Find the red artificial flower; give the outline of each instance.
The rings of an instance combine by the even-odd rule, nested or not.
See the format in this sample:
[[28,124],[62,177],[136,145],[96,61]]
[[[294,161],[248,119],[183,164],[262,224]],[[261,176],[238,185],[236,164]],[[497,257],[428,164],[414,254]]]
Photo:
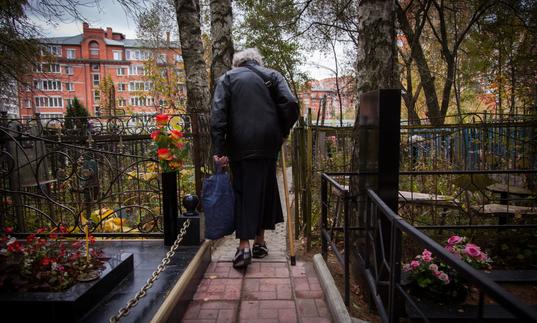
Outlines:
[[66,233],[67,231],[66,227],[64,225],[60,225],[59,227],[59,231],[62,233]]
[[179,149],[183,149],[185,145],[183,142],[177,142],[173,144]]
[[157,127],[161,128],[167,125],[170,118],[170,116],[166,114],[160,114],[155,117]]
[[7,247],[7,251],[13,253],[17,253],[23,251],[22,246],[18,241],[14,241],[14,242],[8,244]]
[[172,153],[171,153],[170,149],[166,148],[159,148],[157,151],[158,158],[162,160],[168,160],[168,161],[173,159]]
[[57,240],[58,238],[58,234],[52,233],[50,234],[49,235],[49,239]]
[[44,259],[43,257],[40,263],[42,266],[46,266],[50,265],[51,262],[53,262],[52,259],[45,256]]
[[158,136],[160,135],[160,131],[158,130],[156,130],[152,132],[150,136],[153,141],[157,141]]
[[42,233],[46,231],[46,228],[44,227],[40,227],[42,228],[38,228],[36,232],[36,233],[40,234],[38,233]]
[[183,137],[183,133],[181,131],[177,130],[170,130],[170,137],[173,139],[178,140]]
[[91,244],[95,244],[96,240],[94,236],[90,235],[89,238],[90,245]]
[[5,233],[8,234],[12,233],[13,231],[13,227],[5,227],[4,230]]
[[29,243],[32,243],[34,240],[36,236],[35,234],[30,234],[30,235],[26,237],[26,241]]

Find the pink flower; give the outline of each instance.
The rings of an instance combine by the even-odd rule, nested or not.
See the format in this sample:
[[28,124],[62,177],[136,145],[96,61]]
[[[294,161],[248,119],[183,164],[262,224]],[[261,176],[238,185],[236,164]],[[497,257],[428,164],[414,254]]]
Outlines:
[[480,257],[481,255],[481,251],[479,246],[469,243],[465,246],[464,252],[465,250],[465,253],[472,257]]
[[449,284],[450,280],[449,281],[449,276],[445,273],[443,272],[442,271],[438,277],[443,283],[444,281],[444,284]]
[[412,270],[411,265],[409,264],[405,264],[403,267],[403,271],[406,272],[408,272]]
[[479,258],[479,260],[484,261],[485,261],[489,258],[487,254],[483,252],[481,252],[481,254]]
[[422,257],[423,261],[427,262],[431,262],[432,260],[432,253],[426,249],[424,249],[422,253]]
[[463,241],[463,237],[457,236],[458,235],[454,235],[450,237],[447,242],[448,242],[449,245],[454,245],[459,243]]
[[454,253],[454,249],[452,245],[446,245],[445,248],[448,252],[453,253]]
[[438,277],[444,272],[441,271],[433,271],[434,276]]
[[413,260],[412,262],[411,260],[410,266],[413,270],[414,269],[420,266],[420,265],[419,261]]
[[429,267],[430,270],[434,272],[437,272],[438,270],[438,266],[435,264],[431,264]]

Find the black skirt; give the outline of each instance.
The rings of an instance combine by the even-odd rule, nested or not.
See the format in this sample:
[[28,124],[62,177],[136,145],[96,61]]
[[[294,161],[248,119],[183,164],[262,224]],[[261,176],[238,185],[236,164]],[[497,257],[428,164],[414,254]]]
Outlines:
[[251,240],[263,230],[268,229],[273,230],[275,227],[275,223],[284,222],[276,176],[276,159],[247,159],[230,163],[232,175],[232,180],[235,197],[235,219],[236,239]]

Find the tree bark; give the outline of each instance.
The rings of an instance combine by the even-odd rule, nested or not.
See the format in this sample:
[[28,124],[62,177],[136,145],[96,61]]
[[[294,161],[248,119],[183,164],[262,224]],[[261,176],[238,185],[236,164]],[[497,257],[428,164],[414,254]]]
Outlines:
[[227,70],[231,69],[233,52],[234,53],[232,37],[232,8],[230,0],[210,0],[211,26],[212,50],[212,59],[210,71],[210,78],[211,82],[210,86],[212,95],[216,82],[220,76],[224,74]]
[[[395,27],[394,23],[395,19],[394,2],[390,0],[361,0],[358,5],[358,22],[357,71],[356,70],[357,88],[357,105],[356,118],[353,133],[353,152],[351,164],[352,171],[359,171],[360,167],[359,131],[360,111],[359,103],[361,95],[367,92],[382,88],[386,89],[399,87],[400,83],[397,65],[397,51],[395,39]],[[358,192],[361,185],[355,176],[351,184],[351,191]]]
[[201,169],[209,159],[209,131],[208,127],[209,99],[208,76],[203,54],[204,52],[201,36],[199,0],[175,0],[174,3],[176,12],[179,31],[182,54],[185,68],[187,96],[187,113],[190,115],[193,135],[193,160],[195,168],[195,178],[196,194],[201,195],[202,174]]

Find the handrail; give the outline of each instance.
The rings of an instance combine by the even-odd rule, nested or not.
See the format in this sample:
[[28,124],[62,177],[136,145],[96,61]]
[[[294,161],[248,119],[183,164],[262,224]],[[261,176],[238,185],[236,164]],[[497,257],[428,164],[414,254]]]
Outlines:
[[434,254],[458,271],[462,273],[464,277],[479,286],[490,296],[501,305],[506,307],[511,312],[521,318],[528,320],[537,320],[537,312],[527,305],[520,302],[512,294],[508,292],[499,285],[471,266],[445,250],[445,248],[411,225],[390,209],[372,189],[367,189],[367,194],[373,201],[385,216],[388,217],[392,225],[396,225],[400,230],[410,235],[424,245]]

